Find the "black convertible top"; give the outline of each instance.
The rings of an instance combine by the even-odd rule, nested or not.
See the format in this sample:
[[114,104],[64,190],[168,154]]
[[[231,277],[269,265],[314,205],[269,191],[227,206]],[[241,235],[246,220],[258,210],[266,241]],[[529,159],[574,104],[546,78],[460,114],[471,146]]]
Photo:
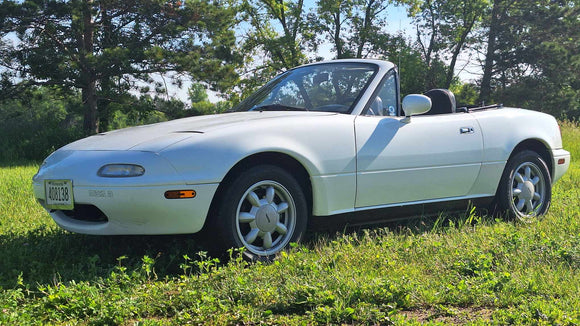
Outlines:
[[498,108],[503,108],[503,104],[492,104],[494,105],[480,106],[466,106],[460,107],[456,109],[456,112],[463,112],[467,113],[476,111],[480,111],[489,109]]

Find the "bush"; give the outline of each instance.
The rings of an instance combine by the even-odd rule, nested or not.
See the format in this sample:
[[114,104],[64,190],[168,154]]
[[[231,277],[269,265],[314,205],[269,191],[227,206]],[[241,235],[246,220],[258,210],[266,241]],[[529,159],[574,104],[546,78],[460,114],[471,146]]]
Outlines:
[[0,149],[0,162],[11,162],[27,160],[40,160],[44,158],[56,149],[82,136],[81,122],[82,117],[78,113],[82,105],[78,94],[65,94],[57,89],[47,88],[38,88],[29,91],[26,97],[16,100],[7,100],[0,103]]

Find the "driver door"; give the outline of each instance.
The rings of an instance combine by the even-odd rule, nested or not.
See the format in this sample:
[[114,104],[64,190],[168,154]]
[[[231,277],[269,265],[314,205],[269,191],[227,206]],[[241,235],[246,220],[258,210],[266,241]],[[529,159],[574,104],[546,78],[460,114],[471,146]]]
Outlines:
[[[413,116],[410,123],[404,123],[402,117],[392,116],[393,106],[398,106],[398,101],[386,95],[380,101],[385,107],[370,111],[377,101],[373,99],[368,111],[369,115],[358,116],[355,121],[355,130],[357,157],[357,191],[355,205],[358,208],[459,197],[468,195],[479,173],[482,161],[483,149],[482,133],[477,122],[469,113],[456,113],[435,115]],[[386,79],[382,87],[396,87],[395,73],[390,81]],[[381,91],[377,94],[398,94],[395,88],[390,92]],[[387,112],[387,117],[375,112]],[[401,111],[395,107],[396,113]]]
[[[359,116],[355,119],[357,152],[357,185],[356,208],[455,197],[467,196],[479,173],[482,159],[482,138],[477,122],[468,114],[449,114],[448,115],[420,116],[413,117],[410,124],[401,123],[401,118],[392,118]],[[461,128],[473,128],[473,133],[461,133]]]

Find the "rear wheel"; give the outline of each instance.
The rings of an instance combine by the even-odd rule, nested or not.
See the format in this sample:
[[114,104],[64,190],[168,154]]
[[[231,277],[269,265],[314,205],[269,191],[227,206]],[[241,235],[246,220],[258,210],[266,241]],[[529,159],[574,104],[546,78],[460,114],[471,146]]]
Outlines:
[[524,222],[530,222],[543,215],[547,212],[551,202],[551,178],[546,164],[538,153],[529,150],[525,150],[517,154],[512,158],[508,162],[500,183],[496,200],[502,212],[507,212],[508,216]]
[[278,167],[269,165],[260,165],[243,172],[230,183],[220,197],[218,213],[214,221],[215,228],[220,238],[214,239],[222,249],[245,247],[244,256],[251,260],[270,260],[278,253],[286,248],[292,242],[298,242],[304,233],[308,216],[307,202],[300,184],[286,171]]

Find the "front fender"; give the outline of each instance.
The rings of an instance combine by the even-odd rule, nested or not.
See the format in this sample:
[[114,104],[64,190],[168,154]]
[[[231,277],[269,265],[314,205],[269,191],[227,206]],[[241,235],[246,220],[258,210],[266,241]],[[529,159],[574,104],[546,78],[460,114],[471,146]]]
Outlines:
[[250,156],[266,152],[282,153],[292,157],[304,166],[310,177],[313,189],[313,215],[328,215],[334,212],[353,210],[356,190],[356,158],[354,132],[354,116],[337,114],[323,116],[315,115],[256,121],[252,121],[229,128],[215,130],[190,138],[166,148],[159,154],[169,160],[187,183],[197,184],[221,182],[226,175],[237,163]]

